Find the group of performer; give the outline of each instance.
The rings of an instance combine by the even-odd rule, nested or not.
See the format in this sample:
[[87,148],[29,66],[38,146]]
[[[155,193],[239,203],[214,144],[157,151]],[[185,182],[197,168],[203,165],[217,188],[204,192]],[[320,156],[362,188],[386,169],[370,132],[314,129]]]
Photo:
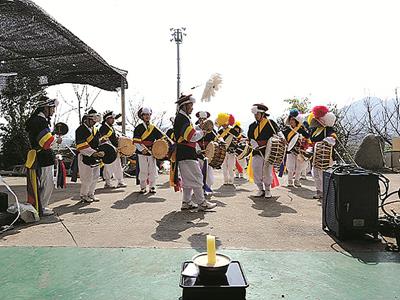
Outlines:
[[[240,125],[232,114],[220,113],[215,121],[210,120],[210,113],[206,111],[196,112],[197,121],[193,122],[191,116],[196,101],[192,95],[182,95],[176,103],[176,116],[170,120],[174,126],[165,133],[151,123],[152,109],[143,106],[137,113],[141,121],[135,128],[131,142],[136,148],[137,165],[137,182],[140,186],[139,193],[156,193],[157,159],[153,152],[157,151],[155,144],[162,139],[168,147],[164,159],[171,160],[170,185],[177,191],[182,191],[182,210],[191,209],[205,210],[214,208],[216,204],[208,200],[214,183],[214,168],[222,168],[225,185],[233,185],[235,173],[237,177],[242,177],[246,169],[249,177],[257,187],[256,197],[272,198],[271,188],[277,169],[287,169],[287,187],[301,187],[300,176],[310,164],[311,158],[316,161],[319,155],[325,155],[327,148],[331,151],[323,164],[313,164],[312,171],[316,187],[316,198],[322,198],[322,172],[325,167],[332,164],[332,148],[335,144],[336,136],[333,127],[335,120],[334,114],[325,106],[315,106],[305,119],[305,114],[295,109],[290,111],[283,127],[270,118],[268,107],[262,103],[256,103],[250,108],[255,120],[250,124],[246,137]],[[85,113],[75,133],[77,156],[77,163],[81,182],[80,193],[80,200],[88,203],[99,200],[95,195],[95,189],[100,173],[100,166],[104,165],[103,176],[106,188],[126,188],[124,180],[120,156],[118,152],[119,138],[113,125],[117,116],[111,111],[105,111],[102,120],[98,112],[92,109]],[[54,112],[56,101],[45,96],[41,96],[36,110],[26,124],[32,149],[29,153],[26,165],[28,169],[28,200],[38,211],[40,215],[49,215],[53,213],[47,206],[53,190],[54,158],[52,144],[61,142],[50,129],[50,119]],[[107,149],[101,146],[106,145],[116,150],[116,157],[109,163],[104,158],[108,156]],[[323,153],[319,153],[316,144],[325,147]],[[101,122],[100,129],[95,125]],[[277,158],[270,159],[274,154]]]

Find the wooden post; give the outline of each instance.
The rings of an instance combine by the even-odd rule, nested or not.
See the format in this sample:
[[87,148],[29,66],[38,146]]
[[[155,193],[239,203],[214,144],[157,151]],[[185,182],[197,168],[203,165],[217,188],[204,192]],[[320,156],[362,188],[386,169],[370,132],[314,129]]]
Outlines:
[[126,134],[126,119],[125,102],[125,82],[124,77],[121,77],[121,105],[122,123],[122,132],[125,136]]

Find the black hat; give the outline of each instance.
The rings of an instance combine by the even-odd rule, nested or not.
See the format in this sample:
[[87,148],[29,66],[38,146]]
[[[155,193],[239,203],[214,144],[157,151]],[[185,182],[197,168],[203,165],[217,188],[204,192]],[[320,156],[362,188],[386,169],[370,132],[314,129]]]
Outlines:
[[51,99],[48,97],[44,95],[40,95],[37,100],[38,100],[37,104],[36,105],[37,108],[46,107],[53,107],[57,106],[58,103],[56,99]]
[[143,107],[139,109],[137,115],[138,113],[138,117],[141,119],[142,119],[142,115],[145,114],[150,114],[151,116],[152,112],[151,108],[145,107]]
[[210,113],[206,111],[201,111],[197,112],[195,116],[198,118],[208,119],[210,117]]
[[264,113],[267,116],[269,116],[269,113],[267,113],[268,109],[268,108],[265,104],[261,103],[255,103],[257,104],[253,104],[251,111],[254,115],[255,114],[258,112]]
[[192,97],[192,94],[188,94],[190,95],[181,95],[179,99],[175,102],[177,105],[179,107],[185,104],[190,103],[195,103],[196,101],[194,97]]
[[109,118],[114,118],[116,117],[114,113],[113,112],[113,111],[108,110],[104,112],[103,117],[103,121],[105,121]]

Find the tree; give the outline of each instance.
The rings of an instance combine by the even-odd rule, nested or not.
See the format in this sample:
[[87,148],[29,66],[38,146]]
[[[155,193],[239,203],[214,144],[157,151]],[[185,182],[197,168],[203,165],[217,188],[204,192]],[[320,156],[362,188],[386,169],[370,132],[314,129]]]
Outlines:
[[93,106],[101,92],[101,89],[94,88],[90,89],[88,85],[84,85],[72,84],[74,92],[76,99],[66,100],[65,97],[60,93],[58,93],[59,97],[62,101],[64,103],[69,107],[62,115],[56,117],[55,123],[60,118],[66,115],[68,119],[70,113],[75,111],[78,115],[79,123],[82,119],[83,113],[93,107]]
[[[287,104],[285,111],[289,111],[292,109],[297,109],[300,113],[304,114],[308,113],[311,109],[311,104],[310,100],[306,97],[302,98],[291,98],[282,100]],[[282,115],[281,117],[278,117],[277,121],[278,125],[283,129],[285,125],[286,115]]]
[[[144,102],[144,98],[141,99],[136,101],[134,100],[136,99],[132,98],[128,100],[128,112],[127,117],[126,119],[128,124],[129,124],[133,131],[136,126],[141,122],[141,120],[138,115],[138,113],[139,109],[143,107]],[[166,111],[164,110],[152,115],[151,122],[152,123],[158,127],[159,129],[164,130],[165,128],[165,121]]]
[[302,98],[294,98],[286,99],[282,100],[286,103],[287,103],[288,107],[286,110],[288,111],[292,109],[297,109],[300,113],[304,114],[310,111],[311,107],[311,103],[309,99],[306,97]]
[[17,77],[10,77],[7,81],[6,87],[4,88],[0,97],[0,112],[7,123],[0,124],[0,138],[2,145],[2,159],[6,167],[17,164],[23,164],[25,161],[27,152],[30,146],[27,133],[25,130],[25,123],[35,108],[36,97],[32,97],[39,94],[45,94],[44,88],[38,86],[37,78]]

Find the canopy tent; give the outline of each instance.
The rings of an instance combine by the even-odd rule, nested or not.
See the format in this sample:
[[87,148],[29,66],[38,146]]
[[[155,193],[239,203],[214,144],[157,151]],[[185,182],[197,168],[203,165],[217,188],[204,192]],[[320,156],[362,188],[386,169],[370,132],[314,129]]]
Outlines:
[[38,78],[38,85],[46,86],[67,83],[88,84],[109,91],[115,91],[121,87],[122,131],[125,132],[125,89],[129,86],[126,79],[127,71],[111,66],[97,53],[33,2],[29,0],[0,0],[0,76],[10,76],[17,75]]
[[16,73],[23,76],[37,76],[40,84],[45,85],[53,85],[63,83],[70,83],[89,84],[105,90],[114,91],[121,86],[121,82],[127,89],[126,72],[110,65],[92,49],[30,0],[0,0],[0,75],[12,75]]

